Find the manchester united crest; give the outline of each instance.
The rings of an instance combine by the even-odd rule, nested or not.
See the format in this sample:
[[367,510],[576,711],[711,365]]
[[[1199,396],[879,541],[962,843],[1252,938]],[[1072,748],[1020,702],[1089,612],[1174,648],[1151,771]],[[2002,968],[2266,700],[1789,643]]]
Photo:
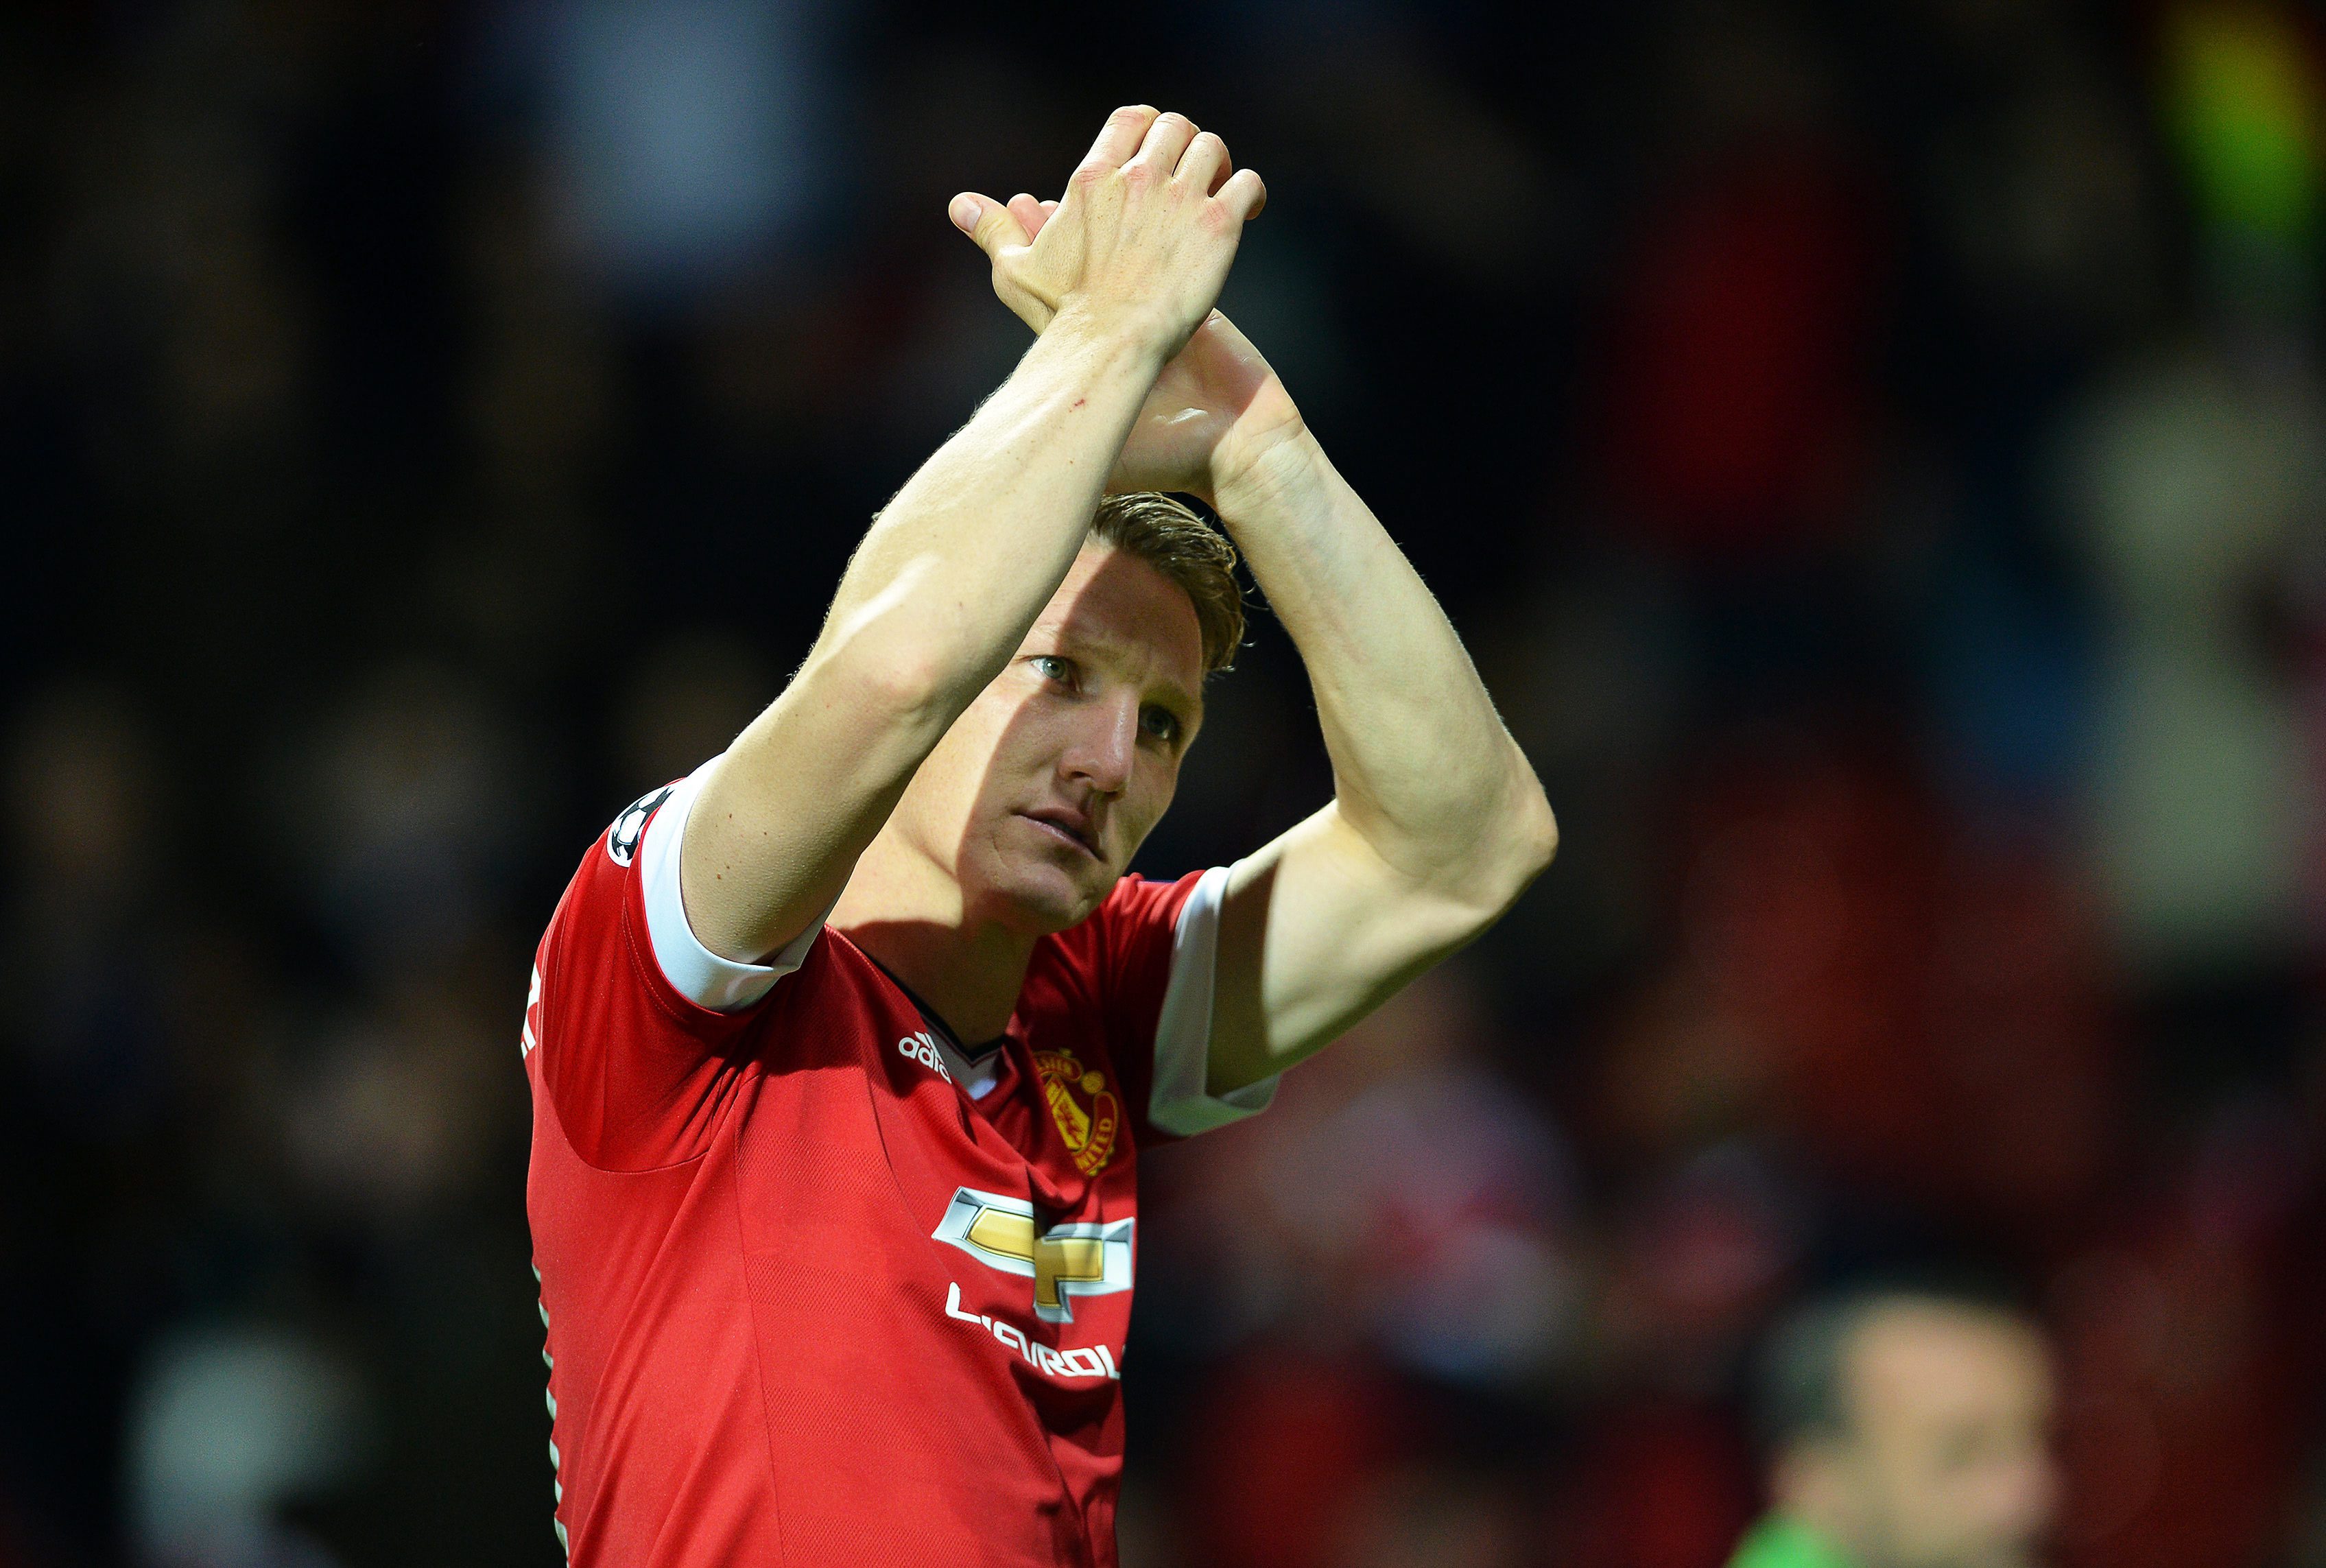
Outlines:
[[1121,1104],[1100,1069],[1085,1067],[1072,1052],[1047,1051],[1034,1053],[1034,1061],[1048,1108],[1077,1168],[1085,1174],[1094,1174],[1108,1163],[1116,1146],[1121,1130]]

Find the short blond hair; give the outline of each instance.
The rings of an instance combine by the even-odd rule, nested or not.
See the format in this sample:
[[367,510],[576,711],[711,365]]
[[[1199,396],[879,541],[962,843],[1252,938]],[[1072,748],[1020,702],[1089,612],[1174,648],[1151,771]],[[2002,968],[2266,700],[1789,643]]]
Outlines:
[[1237,552],[1226,536],[1177,498],[1158,491],[1106,496],[1097,506],[1089,537],[1120,549],[1155,568],[1186,592],[1196,612],[1201,634],[1204,673],[1207,676],[1231,668],[1244,631],[1244,604],[1235,573]]

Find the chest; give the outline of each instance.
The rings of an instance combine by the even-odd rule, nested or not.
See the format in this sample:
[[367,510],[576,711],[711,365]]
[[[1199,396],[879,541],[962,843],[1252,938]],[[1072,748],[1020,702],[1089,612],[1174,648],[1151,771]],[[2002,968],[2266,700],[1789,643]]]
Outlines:
[[749,1250],[760,1256],[813,1251],[831,1274],[851,1278],[858,1295],[891,1296],[920,1316],[940,1303],[957,1322],[973,1322],[1032,1345],[1121,1340],[1136,1268],[1137,1149],[1127,1095],[1103,1035],[1070,1008],[1026,1008],[1013,1021],[986,1091],[977,1096],[907,997],[858,976],[856,983],[818,998],[816,1049],[767,1054],[738,1143],[739,1201]]

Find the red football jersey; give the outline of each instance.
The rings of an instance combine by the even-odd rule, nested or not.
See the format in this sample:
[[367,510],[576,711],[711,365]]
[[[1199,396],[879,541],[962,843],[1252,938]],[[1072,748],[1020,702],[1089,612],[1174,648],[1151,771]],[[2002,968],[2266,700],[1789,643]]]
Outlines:
[[705,951],[687,926],[676,886],[684,816],[706,769],[628,809],[586,855],[539,946],[522,1046],[535,1110],[527,1202],[546,1329],[556,1527],[572,1563],[590,1568],[731,1568],[743,1564],[1111,1564],[1123,1433],[1120,1377],[1137,1261],[1136,1168],[1140,1148],[1232,1119],[1266,1104],[1272,1082],[1213,1099],[1203,1085],[1221,870],[1164,884],[1125,878],[1089,921],[1037,946],[1001,1051],[972,1066],[924,1020],[912,999],[843,934],[814,929],[763,965],[736,965]]

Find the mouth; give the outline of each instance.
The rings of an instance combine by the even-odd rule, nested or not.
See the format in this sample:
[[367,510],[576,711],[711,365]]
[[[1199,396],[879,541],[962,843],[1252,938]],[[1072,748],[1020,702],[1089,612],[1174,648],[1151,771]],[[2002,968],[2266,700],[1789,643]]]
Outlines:
[[1048,835],[1095,859],[1103,859],[1087,818],[1084,814],[1058,807],[1044,807],[1015,813]]

